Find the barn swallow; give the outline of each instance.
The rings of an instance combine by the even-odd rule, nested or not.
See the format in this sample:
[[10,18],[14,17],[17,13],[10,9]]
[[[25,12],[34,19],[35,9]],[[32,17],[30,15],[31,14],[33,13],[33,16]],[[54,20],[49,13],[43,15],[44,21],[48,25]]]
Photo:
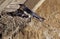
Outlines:
[[[43,17],[38,16],[37,14],[24,5],[24,4],[19,4],[20,5],[20,8],[13,12],[9,12],[7,14],[14,17],[14,16],[19,16],[23,18],[28,18],[28,17],[30,18],[27,14],[30,14],[31,16],[41,21],[41,22],[45,20]],[[26,14],[27,13],[27,14]]]
[[41,22],[45,20],[44,18],[39,16],[34,12],[28,8],[28,7],[23,4],[19,4],[21,9],[22,10],[26,12],[35,18],[41,21]]

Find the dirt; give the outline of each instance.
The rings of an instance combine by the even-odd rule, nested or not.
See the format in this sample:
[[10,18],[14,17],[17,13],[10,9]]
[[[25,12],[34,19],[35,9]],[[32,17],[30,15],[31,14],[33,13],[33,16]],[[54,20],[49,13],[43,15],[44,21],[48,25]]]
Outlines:
[[[14,17],[10,18],[12,17],[4,14],[2,17],[3,19],[0,21],[2,22],[8,26],[21,26],[21,25],[20,25],[22,21],[22,27],[23,26],[25,25],[23,24],[27,23],[25,26],[28,26],[24,28],[23,28],[21,33],[21,30],[20,32],[18,31],[16,35],[17,36],[13,36],[13,39],[60,39],[60,17],[59,19],[60,15],[60,0],[45,0],[45,1],[36,11],[36,13],[42,17],[46,18],[45,19],[45,21],[44,22],[40,22],[40,21],[34,18],[31,18],[31,22],[28,23],[27,22],[27,20],[23,18],[19,17],[16,17],[12,18]],[[10,37],[8,35],[5,37],[3,38]],[[14,23],[15,23],[15,24],[14,25]],[[12,32],[13,32],[13,31],[12,30]]]

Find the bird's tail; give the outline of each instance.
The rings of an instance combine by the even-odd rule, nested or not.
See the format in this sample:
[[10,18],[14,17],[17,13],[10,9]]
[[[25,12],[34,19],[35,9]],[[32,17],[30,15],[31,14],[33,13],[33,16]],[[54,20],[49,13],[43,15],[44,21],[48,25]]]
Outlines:
[[35,13],[33,13],[32,16],[42,22],[43,20],[44,22],[45,18],[39,16]]

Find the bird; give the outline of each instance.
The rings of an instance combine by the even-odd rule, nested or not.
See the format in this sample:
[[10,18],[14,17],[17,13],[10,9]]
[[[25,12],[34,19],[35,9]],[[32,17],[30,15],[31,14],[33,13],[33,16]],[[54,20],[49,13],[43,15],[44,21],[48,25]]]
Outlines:
[[22,10],[28,14],[29,14],[33,17],[37,19],[42,22],[43,20],[44,22],[45,18],[39,16],[34,12],[28,8],[25,4],[19,4],[21,9]]
[[[18,16],[24,18],[29,18],[33,17],[37,19],[41,22],[45,20],[45,18],[41,17],[31,10],[25,5],[23,4],[19,4],[20,6],[17,10],[12,12],[8,12],[7,14],[14,17],[14,16]],[[30,16],[29,17],[29,15],[30,15]]]

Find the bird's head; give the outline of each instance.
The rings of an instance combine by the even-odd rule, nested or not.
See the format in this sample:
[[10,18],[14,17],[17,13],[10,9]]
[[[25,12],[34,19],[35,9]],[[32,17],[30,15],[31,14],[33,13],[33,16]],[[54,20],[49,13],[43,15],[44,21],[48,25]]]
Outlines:
[[24,4],[19,4],[20,8],[23,9],[26,7]]

